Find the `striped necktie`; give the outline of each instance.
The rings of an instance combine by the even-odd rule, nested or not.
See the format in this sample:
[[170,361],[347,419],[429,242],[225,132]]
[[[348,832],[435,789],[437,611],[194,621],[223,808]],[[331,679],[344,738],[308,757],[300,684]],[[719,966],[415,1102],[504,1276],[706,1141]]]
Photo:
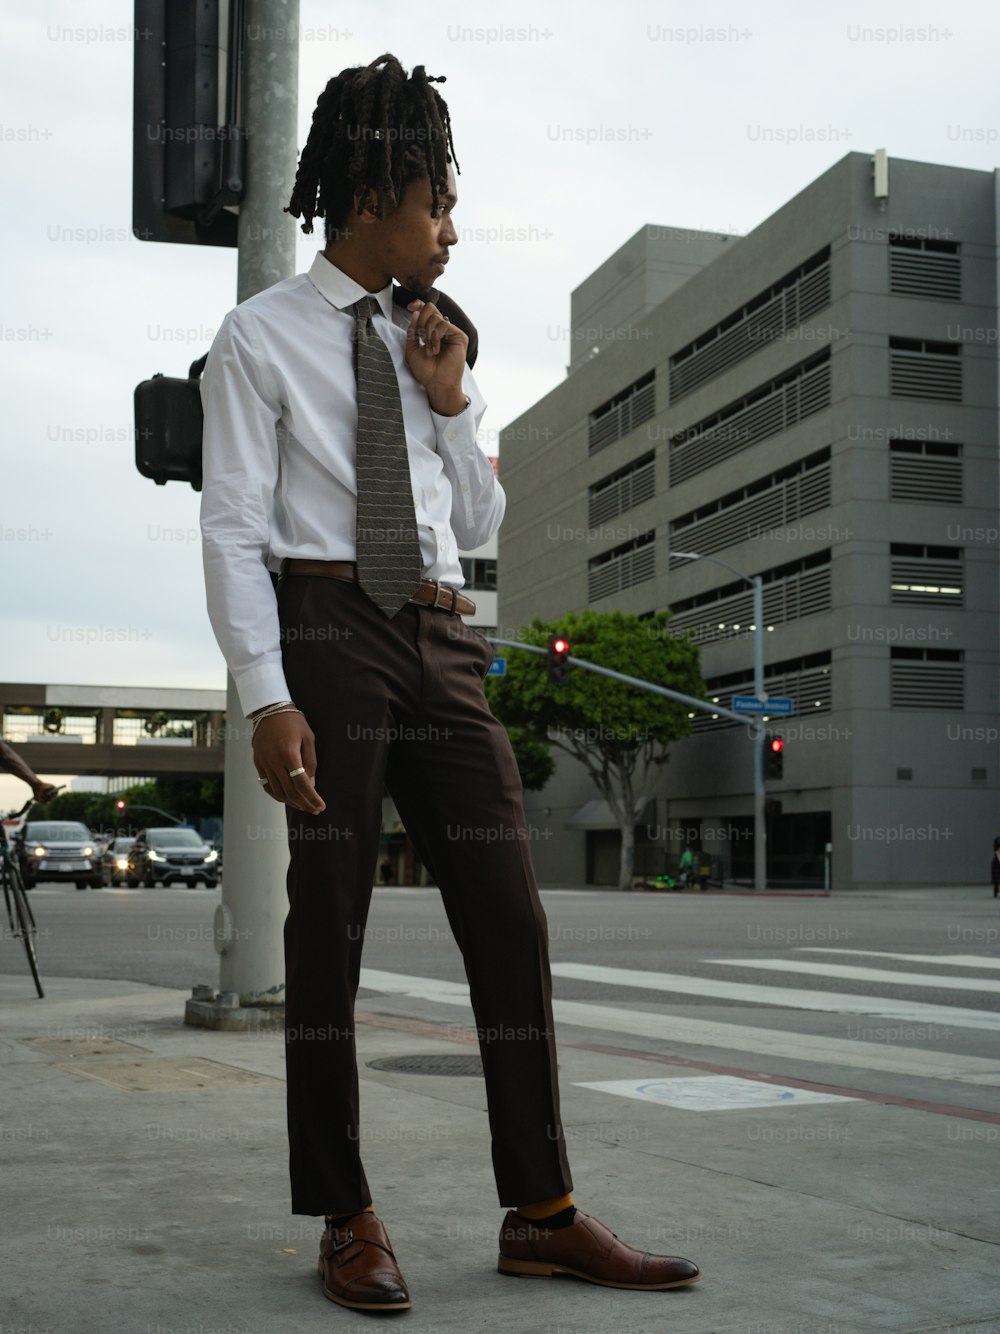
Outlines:
[[395,368],[389,350],[373,326],[372,316],[382,310],[376,298],[368,294],[350,307],[355,317],[354,366],[357,382],[358,415],[356,465],[357,509],[356,544],[357,577],[362,590],[391,619],[413,595],[421,580],[423,564],[419,544],[401,401]]

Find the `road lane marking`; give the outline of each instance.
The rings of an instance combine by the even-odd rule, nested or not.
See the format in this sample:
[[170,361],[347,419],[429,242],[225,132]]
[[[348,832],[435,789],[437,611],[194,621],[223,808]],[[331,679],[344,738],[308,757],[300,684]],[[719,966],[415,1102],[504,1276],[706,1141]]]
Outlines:
[[[770,1029],[628,1009],[585,1002],[553,1000],[553,1014],[558,1022],[590,1029],[677,1043],[808,1062],[813,1064],[875,1070],[887,1073],[948,1080],[978,1085],[1000,1087],[1000,1062],[981,1057],[892,1046],[884,1042],[824,1037],[780,1029]],[[361,986],[374,991],[464,1007],[470,1006],[468,985],[362,967]]]
[[971,978],[962,976],[950,977],[924,973],[913,973],[809,960],[793,960],[766,958],[744,959],[727,959],[713,958],[702,960],[706,963],[736,967],[748,967],[771,971],[782,971],[868,982],[886,983],[928,989],[964,990],[986,992],[1000,992],[1000,980]]
[[800,990],[764,984],[752,984],[682,975],[568,962],[550,964],[553,975],[577,980],[721,999],[740,1000],[779,1007],[825,1012],[860,1014],[931,1024],[1000,1031],[1000,1013],[839,992]]
[[988,969],[1000,969],[1000,959],[974,955],[938,955],[914,954],[879,951],[836,949],[828,947],[795,947],[813,953],[846,954],[893,959],[900,961]]

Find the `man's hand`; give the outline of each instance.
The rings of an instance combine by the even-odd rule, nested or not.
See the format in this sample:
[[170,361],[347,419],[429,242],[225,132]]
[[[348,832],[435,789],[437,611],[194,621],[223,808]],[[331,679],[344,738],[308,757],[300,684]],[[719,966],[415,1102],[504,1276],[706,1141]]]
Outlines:
[[468,345],[468,336],[443,316],[434,304],[415,300],[406,307],[414,313],[407,330],[406,363],[413,376],[425,389],[432,410],[442,415],[456,415],[464,409],[467,399],[461,387]]
[[54,798],[61,789],[57,786],[40,781],[32,785],[32,789],[35,799],[42,804],[46,804]]
[[[310,814],[318,814],[327,808],[315,788],[316,758],[314,735],[301,713],[289,711],[270,715],[259,723],[252,739],[254,762],[259,777],[268,780],[263,786],[266,793],[277,801]],[[289,777],[290,771],[303,767],[306,771],[294,778]]]

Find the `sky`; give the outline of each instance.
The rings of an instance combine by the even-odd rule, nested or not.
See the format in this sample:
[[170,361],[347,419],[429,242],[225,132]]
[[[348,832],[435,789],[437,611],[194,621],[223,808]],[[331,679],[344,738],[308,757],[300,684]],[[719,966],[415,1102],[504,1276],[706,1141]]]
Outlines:
[[[744,235],[850,151],[994,171],[1000,126],[995,72],[1000,6],[975,2],[848,3],[674,4],[641,0],[487,4],[466,0],[449,19],[437,5],[300,1],[299,152],[317,99],[331,75],[389,52],[448,80],[438,88],[450,106],[459,165],[456,245],[444,287],[470,315],[481,334],[476,376],[488,405],[480,443],[496,455],[498,432],[562,380],[569,357],[570,293],[645,223]],[[5,371],[0,566],[3,571],[3,681],[225,688],[225,668],[205,613],[196,494],[185,484],[157,487],[134,470],[132,390],[156,371],[179,376],[204,352],[236,297],[236,250],[140,242],[131,234],[132,4],[127,0],[41,0],[7,8],[0,66],[2,348]],[[312,237],[298,233],[297,271],[306,271],[322,241],[321,223]],[[0,776],[0,803],[11,804],[24,788]]]

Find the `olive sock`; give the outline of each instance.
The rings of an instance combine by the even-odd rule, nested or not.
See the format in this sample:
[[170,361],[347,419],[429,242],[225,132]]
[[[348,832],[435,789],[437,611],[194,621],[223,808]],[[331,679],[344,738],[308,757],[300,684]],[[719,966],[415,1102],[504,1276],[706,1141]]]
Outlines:
[[360,1209],[341,1214],[324,1216],[326,1225],[331,1225],[335,1227],[339,1227],[350,1218],[361,1212],[374,1212],[374,1205],[370,1204]]
[[571,1193],[561,1196],[518,1207],[516,1211],[517,1215],[527,1221],[543,1222],[546,1228],[557,1228],[571,1225],[575,1216],[576,1210]]

